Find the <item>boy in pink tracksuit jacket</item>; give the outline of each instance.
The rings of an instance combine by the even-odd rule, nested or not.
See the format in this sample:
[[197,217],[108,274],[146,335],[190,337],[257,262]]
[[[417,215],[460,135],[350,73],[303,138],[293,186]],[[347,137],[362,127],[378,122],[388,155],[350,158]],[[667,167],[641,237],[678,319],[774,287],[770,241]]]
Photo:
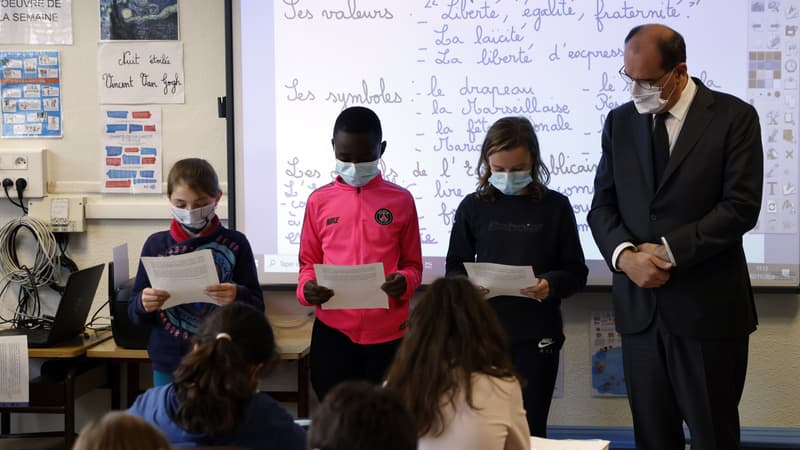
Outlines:
[[[335,122],[332,142],[336,160],[337,180],[312,192],[307,201],[300,245],[297,296],[302,305],[316,305],[316,319],[313,326],[311,346],[311,383],[320,401],[330,389],[342,381],[358,379],[380,383],[404,332],[409,311],[409,300],[421,281],[422,261],[418,219],[413,197],[407,190],[382,179],[378,162],[386,147],[378,117],[373,111],[363,107],[352,107],[342,111]],[[313,264],[356,265],[383,262],[386,280],[382,288],[389,298],[389,309],[349,309],[325,310],[319,307],[333,296],[333,290],[317,284]]]

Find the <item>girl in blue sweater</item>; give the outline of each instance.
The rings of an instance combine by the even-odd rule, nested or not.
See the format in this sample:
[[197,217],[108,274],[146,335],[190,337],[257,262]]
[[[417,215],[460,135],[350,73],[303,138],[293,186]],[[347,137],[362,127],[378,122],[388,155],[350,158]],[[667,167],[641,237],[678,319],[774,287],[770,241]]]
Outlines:
[[181,362],[174,374],[174,381],[170,384],[150,389],[137,398],[129,412],[143,418],[161,430],[174,446],[234,446],[257,450],[277,449],[286,450],[306,450],[306,433],[281,405],[264,393],[257,393],[259,373],[272,365],[277,355],[273,332],[263,313],[249,306],[237,302],[218,308],[212,312],[196,333],[192,350]]
[[[235,301],[248,304],[263,312],[264,306],[262,293],[257,277],[255,262],[249,242],[243,234],[223,227],[214,211],[222,195],[216,173],[211,165],[205,159],[190,158],[177,161],[169,172],[167,189],[173,215],[169,230],[153,234],[146,240],[140,256],[164,256],[188,253],[196,250],[211,249],[221,283],[204,288],[206,295],[220,305],[230,304]],[[133,322],[138,324],[151,323],[153,327],[148,344],[148,353],[154,369],[153,381],[156,386],[167,384],[181,359],[190,349],[191,340],[203,319],[218,306],[214,304],[201,302],[180,305],[172,308],[160,309],[169,296],[169,292],[152,288],[144,267],[140,261],[129,308],[129,314]]]

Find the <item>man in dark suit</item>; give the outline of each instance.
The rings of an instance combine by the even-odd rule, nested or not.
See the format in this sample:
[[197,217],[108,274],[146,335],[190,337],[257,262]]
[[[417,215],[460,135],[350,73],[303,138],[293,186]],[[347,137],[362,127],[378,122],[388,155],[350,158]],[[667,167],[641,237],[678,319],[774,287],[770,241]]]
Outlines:
[[755,108],[732,96],[711,90],[687,74],[685,43],[681,35],[666,26],[652,24],[633,28],[625,40],[624,65],[619,74],[630,81],[633,100],[608,113],[602,139],[602,156],[596,173],[594,197],[588,221],[598,246],[613,272],[613,295],[617,329],[622,335],[624,371],[633,418],[637,449],[684,449],[683,422],[688,425],[694,450],[734,450],[739,448],[738,406],[745,380],[749,335],[756,328],[757,320],[741,236],[755,225],[760,211],[763,173],[763,161],[760,128]]

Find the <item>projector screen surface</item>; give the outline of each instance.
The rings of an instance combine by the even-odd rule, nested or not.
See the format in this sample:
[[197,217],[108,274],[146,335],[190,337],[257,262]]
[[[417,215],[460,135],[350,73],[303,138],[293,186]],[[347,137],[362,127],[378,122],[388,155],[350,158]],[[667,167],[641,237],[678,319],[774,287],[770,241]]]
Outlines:
[[610,284],[610,273],[594,243],[586,219],[593,192],[593,179],[601,153],[601,132],[607,112],[630,99],[629,87],[618,74],[623,62],[624,37],[633,26],[651,22],[666,23],[686,38],[688,71],[710,88],[734,94],[757,107],[761,121],[765,160],[764,201],[757,226],[743,238],[754,285],[798,286],[798,219],[798,38],[799,14],[792,2],[698,1],[443,0],[399,1],[357,0],[304,0],[254,1],[234,0],[233,22],[236,150],[237,228],[246,233],[255,251],[262,283],[294,283],[305,202],[311,191],[333,180],[334,157],[331,145],[333,122],[341,109],[359,104],[373,109],[381,118],[387,149],[380,163],[384,178],[410,190],[416,199],[423,249],[425,283],[442,274],[454,212],[462,198],[475,189],[477,160],[485,131],[501,116],[524,115],[535,125],[544,161],[551,173],[550,188],[568,196],[575,212],[592,285]]

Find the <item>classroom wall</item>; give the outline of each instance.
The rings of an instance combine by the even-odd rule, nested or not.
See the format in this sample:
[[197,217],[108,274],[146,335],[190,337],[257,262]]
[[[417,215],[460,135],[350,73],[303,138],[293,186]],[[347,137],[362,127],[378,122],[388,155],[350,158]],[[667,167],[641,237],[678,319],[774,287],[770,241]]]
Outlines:
[[[48,188],[51,196],[62,194],[87,195],[87,229],[85,233],[71,235],[68,254],[81,268],[111,260],[111,247],[128,241],[131,272],[135,271],[139,252],[147,236],[168,227],[169,209],[165,195],[140,195],[100,194],[102,153],[99,140],[101,113],[97,98],[96,59],[99,26],[97,1],[72,0],[73,46],[46,46],[0,45],[0,50],[59,50],[61,54],[61,82],[64,138],[58,139],[0,139],[0,149],[48,149]],[[184,43],[185,105],[161,105],[163,132],[162,141],[164,174],[177,159],[196,156],[208,159],[217,170],[224,191],[227,184],[226,169],[226,120],[217,117],[217,97],[225,95],[224,38],[224,2],[220,0],[179,0],[179,14],[180,40]],[[12,431],[59,430],[64,421],[57,415],[15,415],[12,421]],[[84,397],[77,403],[78,426],[110,407],[108,390],[101,390]],[[0,197],[0,225],[21,211]],[[103,274],[93,310],[105,302],[106,274]],[[18,243],[22,252],[34,248],[33,243],[25,235]],[[0,312],[12,306],[13,297],[0,298]],[[45,295],[46,308],[52,307],[55,297]],[[226,200],[224,196],[219,212],[226,216]],[[34,376],[39,367],[35,360],[32,368]],[[109,316],[105,308],[100,316]]]
[[[109,206],[105,209],[123,215],[122,219],[96,217],[88,220],[86,233],[72,236],[68,253],[82,267],[110,260],[112,246],[128,241],[132,271],[136,266],[138,252],[147,235],[166,228],[168,211],[164,205],[164,219],[135,219],[143,209],[167,204],[162,195],[137,197],[98,194],[100,184],[99,107],[96,101],[95,60],[98,31],[97,2],[73,0],[74,45],[62,47],[0,46],[4,49],[59,49],[62,53],[62,91],[65,138],[55,140],[1,140],[1,148],[48,148],[50,192],[87,193],[90,204]],[[221,181],[225,183],[225,122],[216,117],[216,97],[224,94],[224,47],[223,4],[221,0],[185,0],[179,2],[181,39],[184,44],[186,87],[186,105],[162,105],[164,133],[164,169],[181,157],[200,156],[209,159],[220,173]],[[741,405],[742,426],[775,427],[800,427],[800,361],[798,349],[800,339],[799,294],[757,294],[757,304],[761,324],[751,340],[750,361],[747,382]],[[553,401],[550,424],[558,425],[631,426],[631,418],[625,399],[591,398],[588,328],[591,311],[610,308],[610,293],[585,293],[564,301],[565,343],[564,397]],[[99,390],[80,399],[78,405],[78,427],[109,407],[108,390]],[[305,311],[296,303],[293,292],[266,290],[267,309],[280,313]],[[61,419],[56,416],[16,417],[13,422],[14,432],[60,428]],[[6,201],[0,200],[0,224],[20,213]],[[290,384],[291,370],[280,370],[276,384]],[[94,304],[99,307],[105,299],[102,288]],[[105,286],[105,275],[100,286]]]
[[[73,46],[44,46],[0,45],[0,50],[59,50],[61,54],[62,110],[64,137],[60,139],[0,139],[0,149],[47,149],[48,181],[49,195],[74,194],[87,196],[87,232],[71,234],[68,253],[80,267],[110,261],[112,247],[124,242],[129,242],[131,270],[135,270],[139,250],[146,237],[153,232],[167,228],[170,213],[165,194],[141,195],[101,194],[102,152],[100,145],[101,115],[97,97],[97,45],[99,34],[98,1],[72,1]],[[185,103],[177,105],[161,105],[163,132],[162,138],[164,179],[169,168],[178,159],[194,156],[208,159],[218,172],[223,189],[227,186],[226,166],[226,122],[217,116],[217,97],[225,95],[224,38],[224,2],[219,0],[192,0],[191,2],[179,1],[179,27],[184,49]],[[20,214],[20,210],[0,198],[0,221]],[[227,217],[227,202],[224,196],[220,206],[221,216]]]
[[[46,46],[0,45],[1,50],[60,50],[62,63],[61,73],[63,128],[64,137],[60,139],[7,139],[0,141],[1,148],[48,149],[49,192],[70,193],[90,194],[90,201],[95,204],[121,204],[128,200],[128,195],[97,195],[101,190],[102,154],[99,139],[101,113],[97,95],[97,45],[99,34],[98,1],[72,1],[73,46]],[[196,156],[208,159],[220,173],[222,183],[226,182],[226,120],[217,117],[217,97],[225,96],[224,37],[224,2],[220,0],[179,1],[179,28],[184,50],[185,104],[156,105],[162,108],[164,174],[175,161],[185,157]],[[136,196],[136,203],[150,205],[164,198],[159,195]],[[132,218],[138,217],[132,208],[128,215]]]

